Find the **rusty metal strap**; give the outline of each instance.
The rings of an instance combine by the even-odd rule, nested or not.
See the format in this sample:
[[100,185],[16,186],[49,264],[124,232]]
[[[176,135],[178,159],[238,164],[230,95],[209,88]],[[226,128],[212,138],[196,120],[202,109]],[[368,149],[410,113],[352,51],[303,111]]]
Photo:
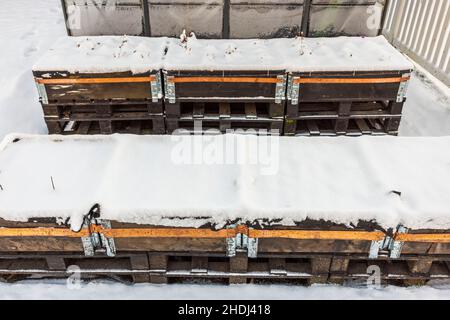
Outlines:
[[169,80],[174,83],[232,83],[264,83],[273,84],[280,83],[284,80],[276,78],[252,77],[174,77]]
[[76,84],[94,84],[117,83],[141,83],[155,81],[157,77],[153,76],[139,77],[130,77],[108,78],[75,78],[53,79],[48,79],[36,78],[35,81],[39,84],[51,84],[55,85]]
[[366,84],[389,83],[399,83],[408,81],[411,77],[393,77],[389,78],[297,78],[293,80],[294,83],[303,84]]

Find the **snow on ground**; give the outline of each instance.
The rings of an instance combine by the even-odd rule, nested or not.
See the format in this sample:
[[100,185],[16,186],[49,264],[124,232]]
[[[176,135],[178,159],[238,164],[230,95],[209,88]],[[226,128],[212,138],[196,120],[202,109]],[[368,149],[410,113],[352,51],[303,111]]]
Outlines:
[[379,288],[352,288],[333,285],[314,285],[310,287],[279,285],[232,285],[228,286],[218,285],[195,285],[191,284],[155,285],[138,284],[134,285],[128,285],[104,281],[100,282],[83,283],[78,287],[68,286],[64,280],[55,280],[53,281],[26,281],[14,284],[0,284],[0,299],[46,299],[50,300],[69,299],[84,299],[88,300],[97,299],[133,299],[142,300],[149,299],[172,300],[212,300],[216,299],[233,300],[251,300],[255,299],[274,300],[317,300],[389,299],[405,300],[410,299],[439,299],[446,300],[450,299],[450,285],[442,285],[419,287],[409,287],[405,288],[392,286]]
[[39,56],[43,54],[55,40],[66,33],[59,0],[0,0],[0,42],[2,46],[0,53],[0,140],[8,132],[48,133],[44,121],[32,75],[31,67]]
[[[59,0],[0,0],[0,42],[3,46],[0,55],[0,139],[9,132],[36,133],[43,133],[47,132],[38,100],[38,96],[32,79],[31,68],[42,53],[46,51],[57,38],[65,34],[65,30]],[[347,288],[332,286],[295,287],[289,286],[272,286],[268,287],[252,286],[210,286],[205,291],[205,286],[187,285],[173,285],[169,286],[147,285],[128,286],[115,283],[94,283],[83,285],[81,290],[68,290],[64,282],[23,282],[15,284],[0,284],[0,299],[45,298],[49,299],[76,298],[91,299],[95,298],[134,299],[209,299],[213,298],[232,299],[245,297],[255,299],[393,299],[450,299],[450,286],[439,287],[403,288],[390,287],[379,290],[370,289]],[[404,112],[404,117],[399,134],[407,136],[439,136],[450,135],[450,109],[449,102],[450,96],[448,87],[439,89],[428,77],[419,72],[414,74],[410,85],[408,99]]]
[[414,73],[409,85],[408,92],[407,101],[404,106],[403,117],[400,128],[400,136],[441,136],[450,135],[450,89],[419,66],[416,66],[416,70]]

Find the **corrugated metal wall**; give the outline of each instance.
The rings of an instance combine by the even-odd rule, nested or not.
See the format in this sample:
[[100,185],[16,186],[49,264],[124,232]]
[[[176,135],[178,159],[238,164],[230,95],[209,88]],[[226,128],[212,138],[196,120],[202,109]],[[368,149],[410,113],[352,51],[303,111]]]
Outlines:
[[450,43],[450,0],[390,0],[385,14],[385,18],[383,34],[397,47],[408,55],[424,67],[447,85],[450,86],[450,55],[449,51]]

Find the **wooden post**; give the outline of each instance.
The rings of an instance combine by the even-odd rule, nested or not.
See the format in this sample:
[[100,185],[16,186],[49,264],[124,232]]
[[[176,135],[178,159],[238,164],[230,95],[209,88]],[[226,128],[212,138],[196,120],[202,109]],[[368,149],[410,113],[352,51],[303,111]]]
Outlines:
[[[130,256],[130,260],[131,268],[134,270],[144,270],[148,271],[149,269],[149,260],[147,255],[145,254],[141,254],[137,255],[134,255]],[[149,282],[150,279],[149,274],[133,274],[133,280],[136,284],[137,283]]]
[[[246,252],[237,252],[235,257],[230,257],[230,272],[233,273],[233,272],[238,273],[243,273],[247,272],[248,268],[248,257]],[[246,277],[241,277],[231,276],[229,279],[229,283],[232,284],[244,284],[248,281]]]
[[144,29],[144,35],[148,37],[152,36],[151,35],[150,14],[149,16],[149,5],[148,0],[142,0],[143,13]]
[[[150,255],[149,258],[150,270],[164,272],[164,274],[167,270],[168,264],[168,256],[164,255]],[[160,284],[166,284],[167,282],[167,276],[163,275],[150,275],[150,281],[151,283]]]

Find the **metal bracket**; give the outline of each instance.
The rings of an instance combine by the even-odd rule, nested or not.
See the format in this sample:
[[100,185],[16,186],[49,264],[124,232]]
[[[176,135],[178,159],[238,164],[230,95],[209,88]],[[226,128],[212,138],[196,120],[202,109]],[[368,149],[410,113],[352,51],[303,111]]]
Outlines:
[[280,104],[286,97],[285,93],[286,87],[286,75],[279,75],[277,76],[278,82],[276,83],[275,96],[275,103]]
[[[389,243],[388,247],[390,251],[390,258],[395,259],[401,258],[400,257],[403,245],[403,242],[398,241],[394,241],[391,237]],[[408,231],[407,227],[399,226],[397,230],[397,234],[400,233],[407,233]]]
[[[258,238],[249,238],[247,234],[237,233],[235,237],[227,238],[227,256],[232,257],[236,255],[237,250],[247,250],[248,257],[253,258],[257,258],[258,244]],[[233,229],[237,227],[236,226],[232,225],[227,228]]]
[[258,247],[258,239],[256,238],[248,238],[247,241],[247,247],[248,257],[251,258],[255,258],[257,257]]
[[[114,240],[113,238],[108,238],[101,233],[99,233],[101,249],[106,250],[106,252],[107,256],[114,257],[116,254],[116,250]],[[98,223],[105,229],[111,229],[111,225],[110,221],[102,220],[98,221]]]
[[372,241],[371,243],[369,255],[369,259],[377,259],[378,257],[379,252],[383,247],[384,240],[385,239],[377,241]]
[[41,83],[36,82],[36,86],[38,91],[39,97],[41,98],[41,102],[44,104],[48,104],[49,103],[48,98],[46,91],[45,86],[44,84],[39,84]]
[[155,79],[156,80],[151,81],[151,90],[152,102],[156,103],[157,102],[162,98],[163,94],[162,95],[162,90],[161,75],[159,71],[154,75]]
[[[96,252],[106,252],[107,256],[114,257],[116,254],[116,250],[115,246],[114,239],[105,237],[102,233],[95,232],[90,234],[88,237],[82,237],[81,239],[84,250],[85,256],[94,256]],[[111,229],[111,222],[104,220],[99,220],[95,219],[95,220],[88,222],[85,221],[83,228],[88,229],[90,224],[101,225],[105,229]]]
[[175,83],[173,82],[173,78],[175,77],[166,75],[164,76],[165,92],[165,96],[168,100],[169,98],[169,103],[174,103],[176,102],[175,89]]
[[298,104],[299,94],[299,83],[295,83],[293,82],[301,77],[299,77],[289,76],[287,91],[287,97],[291,102],[291,104],[296,105]]
[[[81,239],[84,251],[85,256],[94,256],[95,254],[95,249],[98,245],[97,238],[92,236],[94,235],[92,234],[91,234],[87,237],[82,237]],[[88,223],[85,221],[83,225],[83,229],[89,229],[89,226],[90,222]]]
[[[238,242],[240,245],[241,241],[241,234],[237,234],[235,237],[231,237],[226,239],[227,247],[227,255],[228,257],[232,257],[236,256],[237,246],[238,248]],[[231,229],[233,229],[237,226],[233,225],[230,225],[226,228]]]
[[[402,81],[404,82],[400,82],[399,89],[397,94],[397,98],[396,102],[399,103],[403,102],[405,97],[406,97],[409,81]],[[409,77],[412,75],[409,73],[407,74],[402,75],[402,77]]]

